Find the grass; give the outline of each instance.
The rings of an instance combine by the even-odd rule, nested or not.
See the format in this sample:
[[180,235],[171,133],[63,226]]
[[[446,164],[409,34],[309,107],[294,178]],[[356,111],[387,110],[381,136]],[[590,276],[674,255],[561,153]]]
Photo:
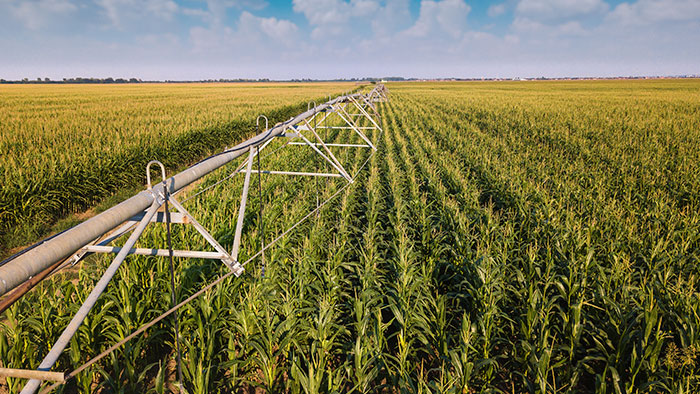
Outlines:
[[[696,80],[660,81],[390,84],[391,101],[381,106],[383,134],[372,134],[378,150],[354,184],[342,192],[338,200],[269,251],[263,277],[259,260],[247,267],[244,277],[226,281],[182,310],[180,323],[184,344],[185,385],[189,392],[235,392],[255,389],[295,393],[366,392],[692,393],[700,387],[698,267],[700,234],[699,124]],[[72,369],[163,311],[170,305],[167,259],[130,257],[55,369]],[[7,312],[0,336],[0,358],[5,366],[33,368],[51,344],[109,260],[96,258],[84,262],[76,281],[48,280]],[[68,390],[163,392],[165,376],[172,376],[173,322],[168,320],[77,377]],[[342,183],[293,178],[264,177],[262,199],[254,192],[250,195],[241,260],[259,250],[258,208],[262,203],[267,242],[315,207],[317,189],[322,197],[331,195]],[[226,248],[230,248],[242,180],[240,176],[188,202],[187,207]],[[219,263],[177,260],[177,297],[180,301],[225,271]],[[263,160],[263,168],[313,169],[313,156],[287,149]],[[190,230],[176,227],[173,237],[178,248],[199,248],[206,244]],[[368,150],[344,150],[339,159],[355,172],[368,156]],[[140,245],[164,246],[165,231],[155,226],[146,231]],[[193,193],[229,175],[224,169],[211,175]],[[10,389],[17,390],[22,382],[12,379]]]

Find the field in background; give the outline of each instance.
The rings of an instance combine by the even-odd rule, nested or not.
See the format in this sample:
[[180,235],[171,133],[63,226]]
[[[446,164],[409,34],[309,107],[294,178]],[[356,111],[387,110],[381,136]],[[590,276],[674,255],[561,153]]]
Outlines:
[[48,225],[68,213],[83,211],[121,188],[143,183],[145,165],[149,160],[158,159],[171,169],[193,162],[215,149],[219,149],[255,132],[254,123],[258,114],[266,114],[272,122],[284,120],[305,108],[308,100],[326,101],[328,94],[336,94],[355,88],[353,83],[252,83],[218,84],[65,85],[0,85],[0,256],[3,249],[23,244],[45,231]]
[[[378,149],[354,184],[340,193],[340,198],[269,251],[263,276],[259,259],[247,266],[243,278],[228,280],[182,309],[180,317],[186,387],[189,392],[235,392],[256,387],[269,392],[444,392],[587,393],[698,392],[700,387],[700,152],[700,80],[650,81],[389,84],[390,102],[381,105],[383,134],[372,133]],[[131,256],[123,266],[54,370],[73,369],[169,308],[168,259]],[[48,280],[6,312],[0,331],[0,359],[6,367],[35,368],[108,263],[107,258],[87,258],[79,273],[65,274],[75,281]],[[70,383],[77,391],[165,392],[173,377],[173,321],[166,319]],[[241,261],[259,251],[258,210],[262,203],[267,242],[315,207],[318,184],[311,178],[262,177],[262,199],[253,187],[248,204]],[[227,248],[231,248],[242,180],[239,176],[187,202],[186,207]],[[226,271],[219,263],[177,259],[177,297],[180,301]],[[261,167],[307,170],[318,165],[308,152],[286,149],[264,159]],[[353,174],[369,156],[368,150],[338,150],[339,158]],[[190,230],[175,226],[174,245],[195,249],[206,244]],[[140,247],[165,247],[165,230],[155,225],[142,236]],[[189,192],[190,196],[228,175],[231,168],[217,171]],[[321,200],[335,192],[342,183],[320,180]],[[11,389],[20,388],[21,381],[13,379]]]

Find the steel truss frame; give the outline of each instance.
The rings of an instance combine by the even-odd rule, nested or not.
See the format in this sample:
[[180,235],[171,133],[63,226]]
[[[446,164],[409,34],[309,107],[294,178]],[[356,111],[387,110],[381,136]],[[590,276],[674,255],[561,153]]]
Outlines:
[[[81,247],[65,261],[72,266],[91,253],[112,253],[116,255],[104,273],[36,370],[0,368],[0,376],[17,377],[30,379],[22,390],[23,394],[35,393],[43,381],[63,381],[65,373],[50,371],[127,256],[134,255],[192,258],[219,260],[238,277],[245,271],[238,259],[250,182],[252,174],[280,175],[342,178],[352,184],[356,175],[351,176],[329,148],[364,148],[378,150],[365,133],[366,129],[382,131],[377,120],[381,118],[374,103],[387,101],[387,89],[378,84],[369,94],[346,95],[313,108],[310,116],[300,116],[282,124],[281,132],[272,133],[267,124],[267,118],[261,115],[258,119],[265,118],[265,131],[258,136],[267,134],[267,138],[260,139],[256,144],[248,144],[248,156],[229,178],[243,172],[244,178],[232,250],[229,254],[206,229],[172,196],[183,188],[171,193],[173,178],[166,178],[164,165],[157,161],[150,161],[146,167],[147,177],[147,190],[152,196],[152,201],[148,208],[130,217],[103,239],[93,241]],[[288,139],[283,146],[306,146],[335,171],[329,172],[301,172],[297,171],[252,169],[253,161],[276,138]],[[173,223],[193,226],[215,251],[196,251],[134,247],[149,223]],[[320,136],[319,130],[351,130],[364,142],[359,144],[339,143],[328,143]],[[160,187],[151,186],[150,169],[153,164],[160,166],[162,179]],[[109,246],[113,241],[131,232],[122,246]],[[329,125],[329,118],[342,121],[345,126]],[[372,126],[359,127],[358,119],[366,119]],[[175,208],[175,212],[169,212],[168,203]],[[310,102],[305,115],[311,111]],[[263,241],[261,252],[266,248]],[[317,195],[317,210],[320,205]]]

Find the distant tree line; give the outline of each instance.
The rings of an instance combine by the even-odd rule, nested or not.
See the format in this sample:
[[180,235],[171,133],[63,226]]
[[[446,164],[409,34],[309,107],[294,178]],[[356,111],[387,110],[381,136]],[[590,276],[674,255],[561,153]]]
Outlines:
[[280,80],[272,80],[267,78],[251,79],[242,78],[228,79],[184,80],[146,81],[136,78],[92,78],[76,77],[74,78],[64,78],[61,80],[52,80],[49,78],[38,78],[34,79],[24,78],[20,80],[10,80],[0,79],[0,84],[115,84],[138,83],[229,83],[252,82],[350,82],[376,82],[384,80],[387,81],[404,81],[415,80],[415,78],[408,79],[401,77],[390,77],[378,78],[368,77],[364,78],[318,79],[314,79],[306,78],[302,79]]
[[138,83],[145,82],[140,79],[134,78],[125,79],[123,78],[89,78],[78,77],[74,78],[64,78],[61,80],[52,80],[49,78],[36,78],[34,81],[24,77],[22,80],[10,80],[0,79],[0,83],[9,84],[65,84],[115,84]]
[[[230,79],[221,78],[219,79],[195,80],[165,80],[164,83],[218,83],[216,82],[223,83],[250,82],[270,82],[271,80],[267,78],[255,79],[248,79],[244,78]],[[159,82],[158,80],[153,82]]]
[[81,77],[71,78],[64,78],[61,80],[52,80],[48,78],[38,78],[34,79],[24,78],[21,80],[10,80],[0,79],[0,84],[105,84],[150,83],[231,83],[254,82],[290,82],[301,83],[324,82],[367,82],[374,83],[382,81],[504,81],[563,80],[592,80],[639,79],[687,78],[700,78],[700,74],[694,74],[690,75],[658,76],[626,76],[604,77],[564,77],[550,78],[546,77],[532,78],[508,78],[502,77],[462,78],[447,78],[427,79],[396,77],[386,77],[380,78],[370,77],[362,78],[316,79],[308,79],[272,80],[267,78],[251,79],[242,78],[232,79],[180,80],[166,80],[162,81],[158,80],[146,81],[136,78],[85,78]]

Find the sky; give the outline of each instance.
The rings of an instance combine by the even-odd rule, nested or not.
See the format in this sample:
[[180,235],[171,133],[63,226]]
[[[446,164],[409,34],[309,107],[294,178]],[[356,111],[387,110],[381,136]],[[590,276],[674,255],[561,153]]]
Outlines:
[[146,80],[194,80],[228,78],[321,79],[400,76],[408,78],[469,78],[664,75],[700,74],[700,0],[501,0],[496,2],[460,0],[83,0],[0,0],[0,79],[89,77],[140,78]]

